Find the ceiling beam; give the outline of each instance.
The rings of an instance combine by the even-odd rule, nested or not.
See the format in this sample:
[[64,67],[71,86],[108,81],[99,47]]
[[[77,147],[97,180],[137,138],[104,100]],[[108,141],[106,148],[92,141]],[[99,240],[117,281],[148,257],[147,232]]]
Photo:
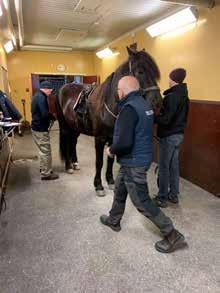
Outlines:
[[215,0],[160,0],[160,1],[173,3],[185,5],[196,6],[201,6],[209,8],[213,8],[215,4]]

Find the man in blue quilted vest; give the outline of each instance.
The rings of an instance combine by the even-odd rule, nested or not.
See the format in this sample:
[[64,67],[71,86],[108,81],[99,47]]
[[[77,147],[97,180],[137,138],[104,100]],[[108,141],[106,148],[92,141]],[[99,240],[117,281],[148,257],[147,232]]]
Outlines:
[[165,215],[154,203],[150,198],[148,188],[146,177],[146,173],[150,167],[152,160],[153,122],[154,118],[152,107],[141,95],[139,91],[140,86],[138,80],[132,76],[125,76],[118,82],[118,95],[119,99],[118,104],[119,110],[119,114],[116,120],[114,132],[113,143],[107,150],[107,154],[112,157],[116,155],[120,168],[115,185],[115,194],[113,204],[108,216],[103,214],[100,218],[101,223],[109,227],[116,232],[121,230],[120,222],[124,213],[128,193],[132,202],[140,213],[141,213],[155,224],[160,230],[165,238],[155,244],[155,248],[160,252],[167,253],[172,252],[184,243],[184,236],[174,228],[173,224],[170,218]]

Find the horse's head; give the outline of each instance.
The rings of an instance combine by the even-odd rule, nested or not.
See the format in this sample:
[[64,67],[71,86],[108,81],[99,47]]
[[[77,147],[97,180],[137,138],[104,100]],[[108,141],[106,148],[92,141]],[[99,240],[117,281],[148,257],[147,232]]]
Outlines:
[[162,101],[162,96],[161,98],[160,90],[157,84],[160,78],[160,72],[158,67],[156,63],[152,57],[143,49],[144,50],[138,51],[137,52],[136,47],[127,47],[128,52],[129,56],[128,63],[129,69],[129,73],[130,75],[134,75],[138,80],[140,84],[141,90],[146,99],[150,100],[154,109],[161,105]]

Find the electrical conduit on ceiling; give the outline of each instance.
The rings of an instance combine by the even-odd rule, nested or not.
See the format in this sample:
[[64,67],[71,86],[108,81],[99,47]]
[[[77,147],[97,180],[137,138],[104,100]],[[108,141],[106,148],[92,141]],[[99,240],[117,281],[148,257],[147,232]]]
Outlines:
[[160,1],[172,3],[185,5],[194,6],[203,6],[209,8],[213,8],[215,4],[215,0],[160,0]]
[[16,13],[18,24],[18,30],[19,40],[19,44],[20,48],[22,48],[24,44],[24,26],[23,21],[22,4],[22,0],[14,0],[15,7]]

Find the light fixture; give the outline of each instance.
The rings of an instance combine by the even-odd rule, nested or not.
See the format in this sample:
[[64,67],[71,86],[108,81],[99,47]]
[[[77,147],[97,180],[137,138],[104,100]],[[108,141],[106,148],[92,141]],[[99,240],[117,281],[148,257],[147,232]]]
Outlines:
[[162,35],[160,38],[166,40],[164,39],[174,38],[182,35],[194,29],[194,27],[195,29],[197,25],[196,23],[192,23],[192,24],[187,25],[183,27],[181,27],[177,29]]
[[14,45],[15,47],[16,45],[16,39],[14,35],[12,35],[12,41]]
[[9,53],[14,49],[12,41],[11,40],[9,41],[8,42],[4,44],[5,51],[8,53]]
[[19,11],[20,7],[20,0],[14,0],[14,4],[17,11]]
[[97,57],[101,58],[102,59],[107,57],[114,56],[119,54],[120,53],[116,51],[107,47],[107,48],[104,49],[97,52],[96,53]]
[[9,6],[8,1],[9,0],[3,0],[3,3],[6,10],[8,10],[8,4]]
[[164,34],[179,28],[196,22],[197,20],[195,10],[190,7],[187,8],[182,10],[170,16],[165,18],[160,21],[153,24],[146,28],[147,32],[152,36],[150,37],[156,37],[160,35]]
[[68,47],[54,46],[35,45],[26,45],[21,48],[22,50],[35,51],[45,51],[62,52],[67,52],[72,51],[72,47]]
[[3,14],[3,13],[1,5],[0,6],[0,18]]

